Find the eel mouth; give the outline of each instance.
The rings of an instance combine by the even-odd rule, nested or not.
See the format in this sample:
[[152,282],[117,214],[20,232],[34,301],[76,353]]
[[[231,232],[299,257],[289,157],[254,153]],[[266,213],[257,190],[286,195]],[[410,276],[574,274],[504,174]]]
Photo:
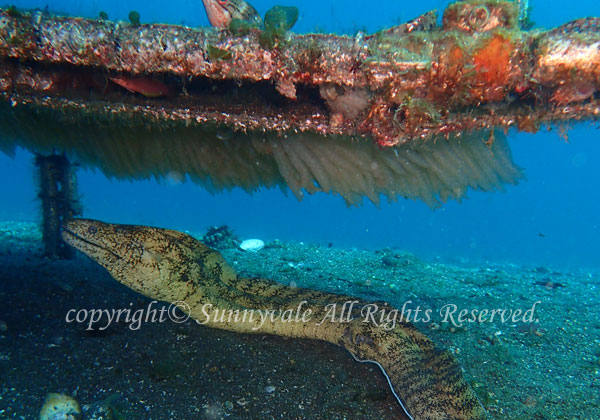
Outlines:
[[86,239],[82,237],[76,233],[63,226],[61,232],[61,236],[64,241],[71,246],[77,249],[81,250],[82,247],[80,245],[83,243],[87,244],[93,247],[101,248],[101,246]]
[[96,261],[98,261],[97,255],[101,253],[106,253],[117,259],[122,259],[122,257],[106,247],[87,238],[71,230],[67,227],[63,226],[61,232],[61,236],[64,242],[65,242],[70,246],[84,253]]

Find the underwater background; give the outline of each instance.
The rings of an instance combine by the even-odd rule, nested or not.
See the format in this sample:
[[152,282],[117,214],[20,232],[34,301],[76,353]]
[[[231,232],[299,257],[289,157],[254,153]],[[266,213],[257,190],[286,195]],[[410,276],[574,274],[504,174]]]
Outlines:
[[[265,240],[282,239],[362,249],[399,248],[413,253],[422,258],[476,264],[484,260],[571,269],[596,268],[600,266],[600,184],[600,145],[597,126],[592,123],[573,123],[534,134],[517,133],[513,130],[508,133],[514,160],[525,172],[525,178],[516,186],[507,186],[504,192],[483,193],[471,191],[462,203],[450,202],[433,211],[424,203],[402,199],[394,203],[384,202],[378,207],[369,202],[357,207],[347,207],[341,197],[327,194],[307,195],[301,203],[291,194],[285,194],[278,190],[263,190],[251,195],[238,189],[213,195],[189,181],[171,180],[158,182],[154,180],[132,182],[107,178],[98,171],[78,169],[78,180],[85,216],[117,223],[147,224],[202,233],[210,225],[228,224],[240,238],[256,237]],[[372,31],[400,23],[432,9],[442,12],[449,2],[429,0],[414,2],[388,0],[375,2],[349,1],[311,1],[279,1],[278,3],[300,7],[300,19],[294,28],[296,32],[322,31],[353,34],[358,30]],[[95,17],[102,11],[107,12],[111,20],[126,19],[130,10],[138,10],[143,23],[166,22],[193,26],[208,25],[202,1],[177,0],[166,2],[150,0],[125,2],[90,0],[48,2],[31,0],[12,2],[18,8],[49,8],[50,12]],[[21,150],[12,158],[0,153],[1,193],[0,220],[38,221],[40,217],[33,167],[33,155]],[[531,2],[531,18],[537,28],[550,28],[580,17],[600,15],[600,2],[589,0],[577,1]],[[264,0],[254,0],[253,4],[261,15],[274,4]]]
[[[451,201],[434,210],[421,201],[404,200],[348,207],[341,196],[318,193],[298,201],[290,192],[263,189],[251,195],[238,188],[213,195],[192,181],[176,179],[135,181],[108,179],[97,169],[78,168],[77,178],[84,216],[110,222],[170,227],[200,237],[210,225],[229,225],[240,239],[260,238],[268,244],[258,254],[230,246],[221,252],[241,276],[273,279],[283,285],[355,296],[401,308],[406,302],[436,310],[450,302],[461,308],[527,308],[538,305],[540,322],[483,322],[460,327],[437,322],[415,324],[439,347],[448,350],[463,368],[465,378],[493,420],[600,420],[600,306],[597,299],[600,282],[600,142],[597,122],[570,123],[528,134],[510,130],[507,134],[514,161],[526,175],[517,185],[507,185],[502,192],[472,192],[460,203]],[[271,418],[329,420],[398,420],[400,410],[377,366],[355,363],[344,349],[319,342],[201,328],[193,322],[148,323],[134,332],[126,322],[117,322],[105,331],[65,321],[65,314],[74,309],[95,308],[145,310],[153,302],[117,282],[98,264],[78,253],[73,260],[53,260],[41,256],[41,233],[34,225],[42,219],[32,154],[20,148],[13,157],[0,153],[0,300],[9,303],[0,305],[0,419],[35,419],[47,393],[63,392],[92,407],[121,404],[122,414],[112,419],[174,420]],[[451,1],[281,1],[250,0],[262,15],[275,4],[296,5],[301,16],[293,31],[355,34],[359,30],[370,32],[398,24],[436,8],[440,15]],[[142,23],[160,22],[198,26],[209,25],[201,0],[143,1],[86,0],[56,1],[12,1],[17,8],[47,8],[52,13],[96,18],[102,10],[113,20],[126,20],[130,10],[139,11]],[[534,28],[552,28],[579,17],[600,16],[600,1],[544,1],[531,2]]]

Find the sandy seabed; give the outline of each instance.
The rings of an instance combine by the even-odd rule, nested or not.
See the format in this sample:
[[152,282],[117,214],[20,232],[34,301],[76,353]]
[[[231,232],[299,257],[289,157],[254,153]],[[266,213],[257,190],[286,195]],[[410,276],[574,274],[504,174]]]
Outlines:
[[[35,419],[48,391],[73,395],[82,405],[108,400],[125,419],[400,419],[402,414],[377,366],[356,363],[345,350],[326,343],[261,335],[243,335],[207,328],[192,321],[136,322],[122,318],[105,329],[106,316],[89,328],[89,320],[69,322],[66,316],[95,309],[141,311],[168,309],[167,304],[154,304],[111,279],[105,270],[82,255],[68,261],[53,261],[41,257],[39,229],[32,223],[0,222],[0,295],[5,303],[0,310],[0,419]],[[423,261],[401,250],[367,251],[274,241],[255,254],[235,249],[223,250],[224,257],[243,275],[270,278],[282,283],[387,302],[415,321],[416,309],[420,310],[416,325],[434,341],[454,353],[492,419],[600,419],[600,335],[600,271],[561,272],[546,267],[487,262],[483,263]],[[489,317],[490,310],[524,311],[534,308],[534,319]]]

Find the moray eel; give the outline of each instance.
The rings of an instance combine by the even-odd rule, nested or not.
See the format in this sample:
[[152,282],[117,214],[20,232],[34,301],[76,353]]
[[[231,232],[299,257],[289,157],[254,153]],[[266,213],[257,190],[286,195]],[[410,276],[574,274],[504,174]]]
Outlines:
[[[344,347],[359,361],[376,362],[383,371],[394,393],[409,419],[422,420],[478,420],[486,418],[485,411],[472,390],[465,381],[457,361],[447,352],[437,349],[431,341],[408,322],[400,321],[392,328],[387,329],[370,319],[366,322],[363,310],[373,303],[350,297],[305,289],[291,288],[266,279],[240,278],[219,253],[188,235],[177,231],[143,226],[109,224],[89,219],[72,219],[64,223],[62,237],[70,245],[79,250],[104,267],[118,281],[149,298],[169,302],[186,302],[181,305],[193,319],[208,326],[243,333],[256,333],[322,340]],[[235,310],[273,311],[264,323],[259,316],[222,316],[223,313],[235,314]],[[333,308],[339,318],[343,303],[355,301],[352,307],[351,316],[340,319],[331,317]],[[307,310],[312,312],[302,319]]]

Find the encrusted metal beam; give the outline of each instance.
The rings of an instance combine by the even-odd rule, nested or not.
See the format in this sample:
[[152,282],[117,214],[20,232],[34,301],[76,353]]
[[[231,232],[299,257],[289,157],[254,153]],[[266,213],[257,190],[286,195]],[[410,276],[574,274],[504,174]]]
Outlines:
[[129,112],[156,121],[184,121],[188,124],[217,123],[238,130],[268,131],[283,134],[291,131],[366,136],[385,146],[436,136],[494,127],[536,131],[541,124],[568,120],[597,119],[600,111],[595,99],[600,83],[600,32],[597,18],[580,19],[550,31],[521,31],[516,1],[476,0],[453,3],[444,13],[442,27],[436,25],[435,14],[429,13],[409,23],[371,35],[360,33],[353,37],[330,35],[272,35],[258,29],[227,30],[155,24],[145,25],[49,15],[39,12],[0,11],[0,100],[19,106],[52,107],[58,110],[84,109],[91,103],[107,112]]

